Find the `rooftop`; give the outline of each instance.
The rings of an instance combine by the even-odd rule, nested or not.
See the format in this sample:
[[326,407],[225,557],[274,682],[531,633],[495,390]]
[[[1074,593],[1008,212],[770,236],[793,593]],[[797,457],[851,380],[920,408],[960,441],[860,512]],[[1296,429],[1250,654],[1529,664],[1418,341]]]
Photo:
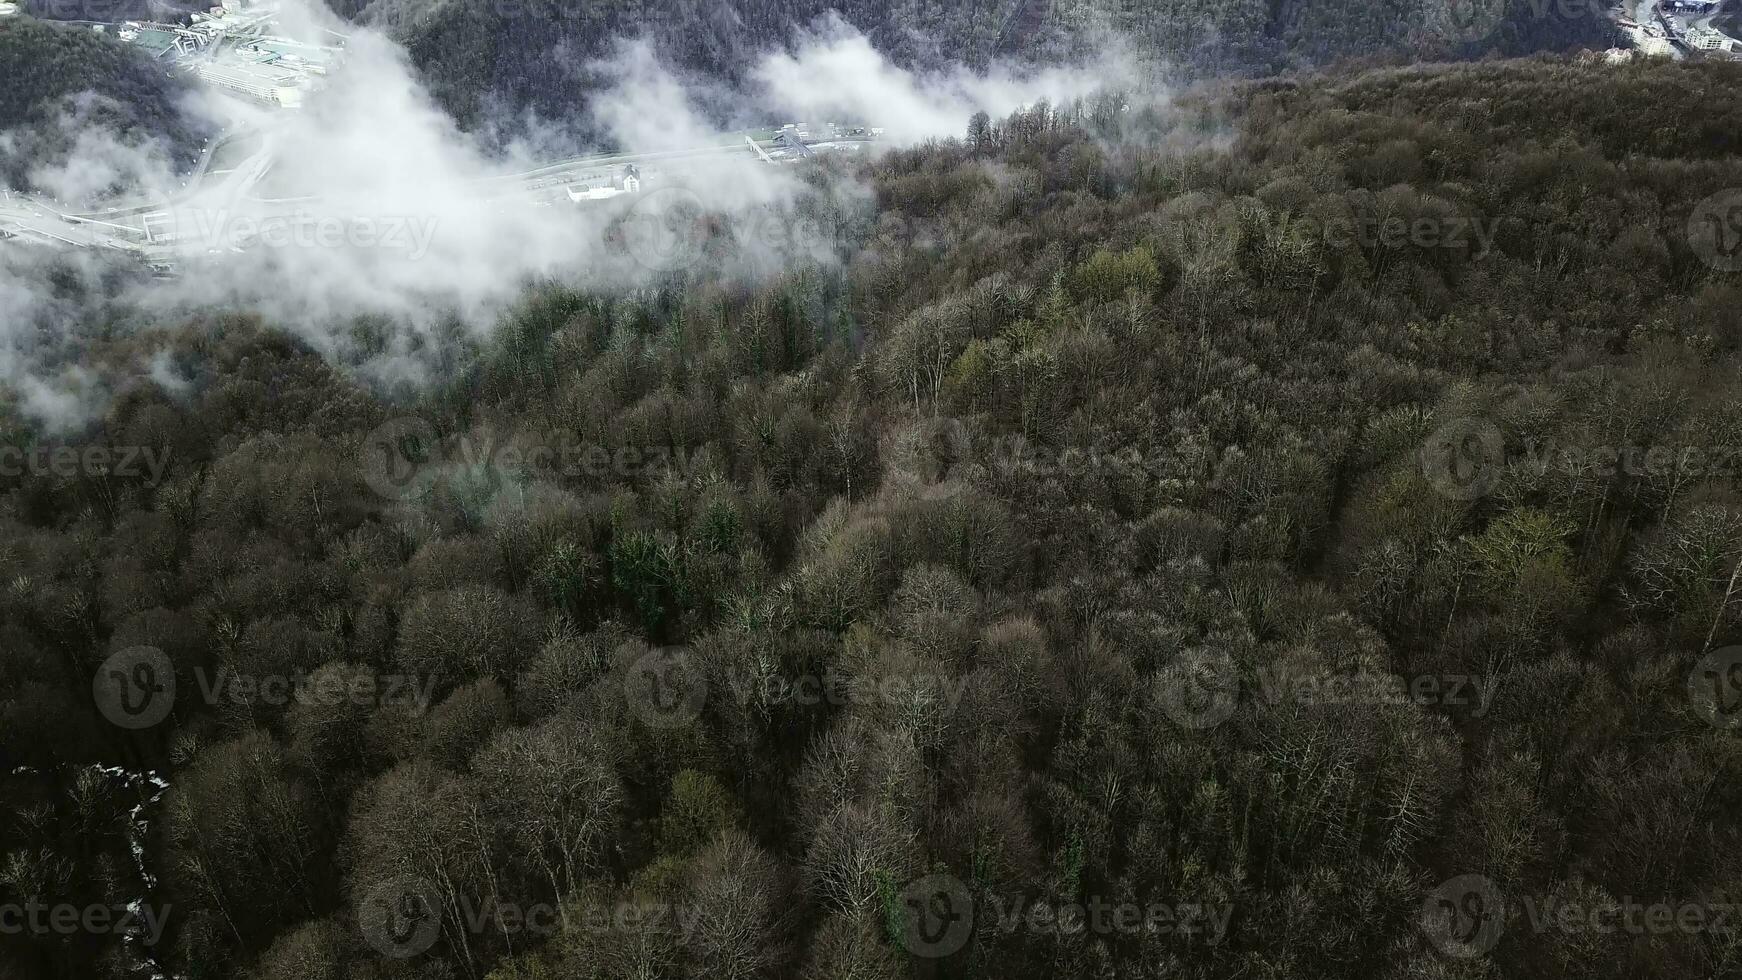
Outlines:
[[139,27],[133,37],[127,39],[140,46],[145,48],[154,55],[161,55],[175,48],[176,35],[169,31],[151,27]]
[[294,86],[302,76],[296,71],[264,63],[225,61],[202,63],[198,69],[201,75],[213,81],[252,85]]

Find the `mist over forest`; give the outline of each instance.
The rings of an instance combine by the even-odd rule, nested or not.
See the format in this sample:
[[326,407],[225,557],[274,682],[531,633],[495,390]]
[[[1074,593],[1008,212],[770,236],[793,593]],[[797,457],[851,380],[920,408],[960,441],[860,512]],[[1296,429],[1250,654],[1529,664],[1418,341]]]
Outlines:
[[[1270,3],[630,4],[589,0],[390,0],[277,7],[271,34],[152,56],[130,19],[173,39],[248,17],[96,0],[35,0],[0,25],[0,980],[682,980],[1732,978],[1742,968],[1742,259],[1742,64],[1719,51],[1656,57],[1606,9],[1500,0]],[[280,74],[201,73],[220,56]],[[215,80],[273,78],[252,100]]]

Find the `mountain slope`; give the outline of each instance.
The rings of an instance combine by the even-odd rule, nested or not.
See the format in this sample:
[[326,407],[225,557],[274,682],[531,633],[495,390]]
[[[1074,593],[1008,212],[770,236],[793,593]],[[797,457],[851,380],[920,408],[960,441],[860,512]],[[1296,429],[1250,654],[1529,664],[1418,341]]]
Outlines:
[[30,170],[60,162],[77,139],[98,130],[121,146],[137,149],[154,140],[167,160],[182,163],[192,160],[200,135],[177,108],[188,86],[132,46],[87,28],[57,25],[21,16],[0,20],[0,65],[5,65],[5,81],[0,86],[0,132],[8,136],[0,151],[0,180],[19,187],[28,186]]
[[405,43],[442,102],[468,124],[482,120],[486,104],[533,109],[550,118],[569,118],[599,86],[580,66],[604,54],[614,38],[645,37],[678,68],[731,85],[762,53],[789,44],[795,33],[835,11],[897,65],[921,70],[959,63],[980,67],[995,58],[1046,64],[1101,54],[1114,36],[1129,44],[1135,54],[1196,74],[1265,74],[1352,58],[1511,55],[1585,47],[1605,48],[1620,42],[1613,26],[1594,6],[1532,3],[1521,0],[1316,0],[1285,4],[1253,0],[1208,4],[1192,0],[1093,0],[1045,4],[1028,0],[980,0],[943,4],[873,0],[827,3],[820,0],[644,3],[627,0],[441,0],[359,0],[339,6],[340,12],[388,28]]
[[[155,954],[173,976],[262,980],[817,978],[1673,978],[1735,974],[1735,936],[1715,927],[1742,879],[1742,466],[1742,160],[1714,140],[1741,131],[1742,66],[1542,58],[1216,84],[1152,102],[1100,99],[976,123],[973,136],[859,160],[813,160],[798,224],[826,228],[833,256],[742,278],[723,233],[649,285],[535,289],[489,329],[415,332],[360,318],[330,354],[248,316],[121,333],[108,315],[80,327],[81,366],[122,365],[122,396],[71,447],[148,447],[164,472],[15,467],[0,480],[0,820],[13,854],[0,902],[47,886],[66,902],[123,904],[147,886],[125,862],[138,794],[85,776],[92,762],[158,771],[170,784],[139,847],[171,920]],[[0,961],[30,977],[126,977],[122,940],[86,932],[53,944],[0,934]],[[428,354],[430,387],[379,389],[357,362]],[[8,410],[0,449],[48,444]]]

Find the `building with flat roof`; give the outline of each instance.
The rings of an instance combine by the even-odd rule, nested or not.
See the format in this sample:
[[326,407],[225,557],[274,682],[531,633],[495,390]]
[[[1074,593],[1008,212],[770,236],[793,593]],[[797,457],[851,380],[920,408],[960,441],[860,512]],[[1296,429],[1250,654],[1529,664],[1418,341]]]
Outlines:
[[231,61],[202,62],[196,69],[197,76],[208,83],[262,102],[289,108],[299,107],[302,103],[301,72],[264,63]]
[[1689,27],[1682,37],[1691,48],[1703,51],[1731,51],[1735,49],[1738,42],[1717,30],[1706,27]]
[[565,186],[565,192],[569,200],[576,203],[589,200],[603,200],[629,193],[626,190],[612,186],[591,186],[583,184]]
[[177,35],[173,30],[153,25],[144,25],[129,21],[118,33],[119,38],[143,49],[153,57],[161,57],[173,53],[178,53],[184,48]]

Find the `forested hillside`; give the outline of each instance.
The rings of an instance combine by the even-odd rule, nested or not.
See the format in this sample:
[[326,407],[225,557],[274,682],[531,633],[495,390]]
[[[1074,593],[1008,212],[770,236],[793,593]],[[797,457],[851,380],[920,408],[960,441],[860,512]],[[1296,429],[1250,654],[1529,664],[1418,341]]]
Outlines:
[[1607,47],[1621,43],[1601,4],[1506,0],[1317,0],[1287,3],[1203,3],[1192,0],[977,0],[940,4],[854,0],[843,2],[633,2],[586,0],[329,0],[339,12],[389,29],[404,42],[443,105],[468,124],[480,122],[490,106],[537,110],[547,118],[565,119],[606,83],[587,64],[607,55],[613,38],[646,37],[672,64],[723,84],[736,84],[764,52],[790,44],[795,33],[836,12],[897,65],[919,71],[957,65],[983,66],[994,59],[1049,64],[1104,55],[1115,37],[1137,58],[1160,61],[1186,74],[1264,74],[1347,59],[1465,57]]
[[[437,384],[380,390],[272,325],[240,316],[120,334],[106,306],[79,328],[78,363],[157,365],[71,445],[0,416],[5,447],[137,448],[131,467],[9,466],[0,492],[0,897],[166,908],[156,964],[181,978],[1218,978],[1733,977],[1742,967],[1729,899],[1742,884],[1742,746],[1736,733],[1742,634],[1742,322],[1735,246],[1742,67],[1543,58],[1220,85],[1157,106],[1115,97],[965,123],[963,139],[805,171],[818,189],[861,180],[871,197],[817,193],[807,227],[828,229],[840,259],[745,282],[713,274],[715,238],[654,286],[627,291],[536,290],[488,333],[436,332],[423,340]],[[139,939],[0,934],[0,977],[121,977],[146,954]],[[359,320],[345,346],[357,360],[387,347],[382,324]]]
[[30,187],[30,170],[62,162],[81,133],[100,127],[114,138],[133,144],[148,139],[158,140],[169,158],[189,163],[196,152],[199,135],[177,105],[188,85],[132,46],[86,28],[50,24],[30,17],[0,18],[0,65],[5,67],[0,94],[0,183],[19,188]]
[[80,22],[102,22],[109,23],[127,20],[155,21],[162,23],[184,21],[190,13],[206,11],[212,5],[201,0],[19,0],[18,6],[31,16],[42,20]]

